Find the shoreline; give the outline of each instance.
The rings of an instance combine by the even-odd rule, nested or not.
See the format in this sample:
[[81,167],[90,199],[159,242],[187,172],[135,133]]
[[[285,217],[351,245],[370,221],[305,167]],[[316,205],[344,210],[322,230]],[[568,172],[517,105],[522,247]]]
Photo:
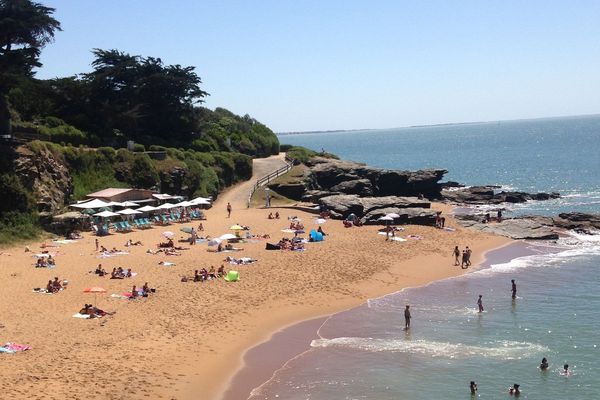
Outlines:
[[[488,266],[489,258],[496,252],[501,252],[512,246],[523,246],[525,242],[502,238],[505,242],[478,253],[471,268],[459,271],[453,275],[427,281],[417,285],[400,287],[390,292],[381,293],[345,307],[336,308],[333,312],[310,315],[299,319],[266,333],[268,337],[247,347],[241,356],[236,369],[230,376],[226,384],[226,388],[220,391],[215,399],[222,400],[236,400],[249,398],[252,391],[258,389],[268,382],[275,374],[289,362],[310,349],[310,343],[312,339],[318,339],[317,330],[310,330],[316,325],[321,326],[331,317],[336,314],[348,311],[361,306],[370,300],[392,295],[406,289],[422,287],[447,279],[451,279],[478,271]],[[510,259],[523,256],[518,255]],[[265,375],[267,379],[261,380]],[[286,348],[281,344],[286,343]],[[290,342],[293,347],[289,348]]]

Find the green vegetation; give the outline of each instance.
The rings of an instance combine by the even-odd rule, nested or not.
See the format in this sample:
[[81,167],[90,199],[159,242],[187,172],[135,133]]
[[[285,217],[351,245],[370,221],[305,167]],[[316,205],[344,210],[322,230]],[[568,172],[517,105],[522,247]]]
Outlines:
[[281,145],[281,150],[286,151],[289,158],[294,160],[295,164],[303,163],[304,164],[308,162],[310,158],[317,156],[329,158],[339,159],[336,155],[329,153],[316,152],[307,148],[301,146]]
[[[73,192],[68,200],[82,199],[88,193],[108,187],[132,187],[157,189],[161,191],[188,196],[216,196],[222,188],[252,177],[252,157],[264,157],[279,153],[279,140],[270,129],[248,115],[239,116],[223,108],[212,110],[200,106],[208,93],[201,89],[202,82],[193,66],[167,65],[160,58],[126,54],[118,50],[93,49],[92,72],[48,80],[35,79],[33,69],[41,67],[39,56],[43,47],[53,41],[55,32],[61,30],[60,23],[52,17],[55,10],[30,0],[0,0],[0,81],[0,135],[11,135],[29,141],[26,146],[34,153],[49,150],[58,162],[66,165],[73,182]],[[39,232],[36,201],[28,178],[16,175],[14,161],[17,156],[14,148],[3,145],[0,149],[0,191],[3,195],[3,202],[0,206],[0,242],[31,238]],[[135,141],[132,151],[126,149],[129,141]]]

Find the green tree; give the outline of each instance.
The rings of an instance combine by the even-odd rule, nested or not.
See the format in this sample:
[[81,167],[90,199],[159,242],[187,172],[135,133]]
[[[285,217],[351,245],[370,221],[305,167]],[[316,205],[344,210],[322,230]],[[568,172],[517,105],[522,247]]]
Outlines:
[[159,181],[159,173],[149,157],[145,154],[139,154],[135,156],[131,170],[130,184],[134,187],[139,188],[150,188],[156,185]]
[[42,48],[53,40],[55,31],[61,30],[59,22],[52,17],[55,9],[43,5],[29,0],[0,0],[0,135],[7,135],[11,133],[10,118],[7,95],[10,89],[16,85],[21,79],[32,77],[32,68],[42,66],[38,59]]

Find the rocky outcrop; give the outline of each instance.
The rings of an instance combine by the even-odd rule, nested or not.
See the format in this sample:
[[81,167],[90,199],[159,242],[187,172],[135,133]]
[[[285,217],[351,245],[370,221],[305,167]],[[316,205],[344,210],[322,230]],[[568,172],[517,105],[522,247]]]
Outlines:
[[389,207],[385,208],[373,209],[365,214],[361,220],[362,224],[381,224],[380,218],[388,214],[394,213],[399,215],[399,218],[395,218],[393,222],[396,224],[404,224],[423,225],[434,226],[435,222],[436,212],[430,209],[424,208],[406,208]]
[[547,225],[548,221],[534,218],[520,218],[518,219],[506,219],[499,223],[484,223],[471,219],[459,219],[459,223],[463,226],[485,232],[508,237],[513,239],[548,240],[554,240],[558,239],[559,235],[552,227]]
[[332,217],[340,219],[345,218],[352,214],[365,218],[365,221],[371,221],[389,212],[379,210],[392,210],[390,212],[407,215],[416,215],[415,211],[403,211],[407,209],[419,209],[421,210],[430,208],[430,203],[426,201],[413,197],[383,196],[385,197],[361,197],[357,195],[334,195],[321,198],[320,202],[328,209]]
[[294,200],[301,200],[305,194],[306,190],[306,185],[302,182],[291,182],[287,183],[274,183],[267,185],[270,189],[276,192],[281,195]]
[[403,171],[389,170],[370,167],[364,164],[347,161],[316,157],[310,160],[310,175],[306,184],[312,190],[338,192],[346,194],[355,194],[362,197],[375,196],[417,196],[422,195],[428,198],[440,198],[441,186],[439,182],[447,171],[443,169],[431,169],[415,171]]
[[441,194],[444,200],[456,203],[469,204],[487,204],[514,203],[521,203],[532,200],[547,200],[561,197],[559,193],[538,193],[532,194],[524,192],[508,191],[495,192],[495,187],[485,186],[473,186],[475,187],[462,188],[450,190],[442,190]]
[[59,158],[55,156],[47,148],[42,148],[36,153],[24,147],[17,148],[18,155],[14,161],[15,172],[24,186],[34,194],[36,200],[38,211],[42,216],[53,214],[61,210],[65,205],[66,201],[73,190],[73,183],[68,169]]
[[557,217],[553,218],[553,222],[555,226],[585,233],[591,233],[600,230],[600,214],[591,214],[576,212],[571,212],[569,213],[562,213]]

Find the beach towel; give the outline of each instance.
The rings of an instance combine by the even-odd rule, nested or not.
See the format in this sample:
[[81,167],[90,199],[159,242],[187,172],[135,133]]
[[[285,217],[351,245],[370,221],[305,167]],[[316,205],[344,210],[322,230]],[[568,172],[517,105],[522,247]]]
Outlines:
[[54,243],[63,244],[67,244],[75,242],[75,240],[68,239],[65,239],[61,240],[53,240]]
[[130,296],[130,292],[128,297],[126,294],[118,294],[114,293],[116,294],[111,294],[110,298],[124,299],[128,299]]
[[99,255],[98,258],[107,258],[122,255],[127,255],[130,253],[128,252],[121,251],[119,252],[113,252],[115,253],[108,252],[104,252]]
[[34,293],[49,294],[53,294],[52,292],[48,292],[47,289],[43,288],[35,288],[32,290]]
[[177,264],[170,262],[160,262],[157,264],[164,266],[174,266]]
[[31,349],[31,347],[26,345],[22,345],[14,343],[10,343],[10,342],[1,347],[4,349],[13,352],[25,351]]
[[90,315],[77,313],[73,315],[74,318],[87,319],[91,318],[90,317]]
[[227,275],[224,279],[228,282],[235,282],[240,280],[239,273],[238,271],[229,271]]
[[446,227],[442,228],[442,229],[449,232],[453,232],[457,230],[456,229],[451,227]]
[[393,241],[404,242],[405,242],[408,240],[400,237],[394,237],[390,239]]
[[408,235],[407,238],[415,240],[420,240],[423,238],[419,235]]

